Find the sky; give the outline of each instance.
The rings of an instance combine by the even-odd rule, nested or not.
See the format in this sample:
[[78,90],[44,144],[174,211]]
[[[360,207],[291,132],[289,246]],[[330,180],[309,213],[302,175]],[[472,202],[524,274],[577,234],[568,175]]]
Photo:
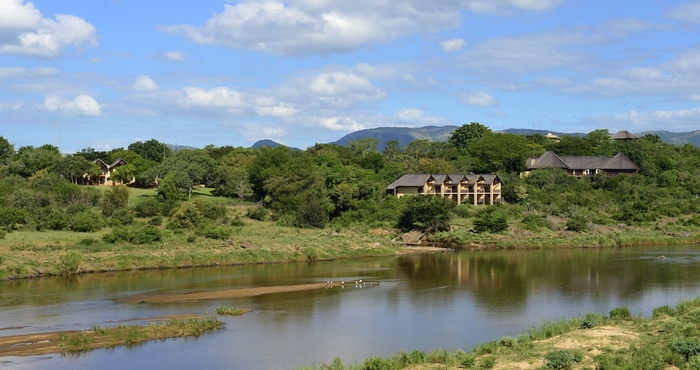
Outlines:
[[348,133],[362,129],[392,126],[412,127],[452,125],[479,122],[496,131],[515,127],[560,132],[588,132],[598,129],[638,133],[653,130],[680,132],[700,130],[700,0],[429,0],[260,0],[238,1],[210,0],[0,0],[0,135],[17,147],[53,144],[66,154],[89,148],[106,151],[149,139],[186,146],[250,146],[263,138],[300,148],[335,141]]

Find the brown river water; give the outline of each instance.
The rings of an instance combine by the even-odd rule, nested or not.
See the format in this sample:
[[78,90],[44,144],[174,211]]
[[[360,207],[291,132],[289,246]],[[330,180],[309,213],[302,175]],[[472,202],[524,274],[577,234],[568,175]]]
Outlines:
[[[635,315],[649,316],[653,308],[700,296],[700,246],[665,246],[616,249],[585,249],[473,251],[458,251],[454,253],[332,261],[309,264],[304,263],[91,274],[70,278],[48,278],[0,282],[0,336],[5,336],[66,330],[87,330],[93,325],[105,326],[144,321],[151,317],[211,313],[221,305],[253,310],[240,317],[219,317],[225,324],[224,329],[195,339],[174,339],[150,342],[129,348],[100,349],[75,355],[56,354],[24,357],[0,357],[0,369],[288,369],[330,362],[337,356],[349,364],[373,356],[389,356],[401,350],[465,349],[482,342],[517,335],[547,320],[572,317],[590,312],[607,313],[611,308],[627,305]],[[250,297],[231,297],[158,303],[143,303],[130,297],[322,283],[333,281],[333,287],[257,295]],[[359,280],[376,284],[356,285]]]

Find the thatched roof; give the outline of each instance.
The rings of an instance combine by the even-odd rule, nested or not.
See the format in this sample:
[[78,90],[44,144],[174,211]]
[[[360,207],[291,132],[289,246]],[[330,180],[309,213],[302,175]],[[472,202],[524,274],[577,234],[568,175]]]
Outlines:
[[638,137],[628,131],[624,130],[622,130],[611,136],[612,141],[613,140],[634,140],[638,139]]
[[398,187],[407,187],[420,186],[424,186],[428,180],[432,176],[425,174],[407,174],[398,179],[388,186],[387,189],[392,190]]
[[527,170],[551,167],[576,170],[593,169],[597,169],[610,171],[631,170],[638,170],[638,167],[621,152],[612,157],[608,156],[558,156],[549,150],[539,158],[528,160]]

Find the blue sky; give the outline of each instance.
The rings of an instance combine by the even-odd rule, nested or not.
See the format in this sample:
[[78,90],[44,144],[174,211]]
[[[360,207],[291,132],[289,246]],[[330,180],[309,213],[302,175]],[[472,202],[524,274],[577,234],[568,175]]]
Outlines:
[[249,146],[259,139],[270,139],[300,148],[335,140],[354,130],[387,126],[457,125],[477,121],[494,129],[529,128],[561,132],[589,132],[596,129],[642,131],[663,130],[679,132],[700,130],[700,1],[644,0],[629,1],[569,0],[357,0],[217,1],[147,0],[0,0],[0,134],[16,146],[54,144],[67,154],[89,147],[104,151],[151,139],[198,147],[209,145]]

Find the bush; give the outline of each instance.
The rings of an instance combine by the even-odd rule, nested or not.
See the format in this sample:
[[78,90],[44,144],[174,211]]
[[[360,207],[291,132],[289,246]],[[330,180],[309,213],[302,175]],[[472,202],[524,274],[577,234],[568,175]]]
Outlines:
[[78,251],[74,250],[70,250],[59,258],[58,269],[59,273],[68,276],[78,274],[80,271],[80,266],[83,260],[82,254]]
[[153,197],[149,197],[142,200],[132,207],[137,216],[141,218],[152,217],[160,215],[163,209],[163,204],[157,198]]
[[628,307],[624,306],[612,309],[609,313],[610,318],[613,319],[630,320],[633,318],[631,313]]
[[580,353],[572,353],[567,350],[558,349],[548,352],[545,356],[545,362],[547,368],[559,369],[569,369],[573,364],[581,361],[583,357]]
[[130,210],[122,208],[124,209],[119,209],[114,211],[111,216],[109,220],[111,225],[129,225],[133,223],[135,218],[133,213]]
[[129,190],[125,185],[120,185],[118,186],[114,186],[109,188],[104,194],[102,202],[101,209],[103,215],[108,217],[112,215],[115,211],[119,209],[126,208],[128,204]]
[[69,228],[70,224],[70,220],[65,210],[61,208],[53,207],[49,207],[51,208],[39,209],[34,213],[34,218],[35,226],[37,231],[45,230],[64,230]]
[[218,315],[239,316],[244,315],[245,311],[237,308],[220,306],[214,312]]
[[203,217],[210,220],[220,220],[226,216],[226,208],[224,205],[212,202],[199,202],[198,200],[194,202],[200,210]]
[[97,213],[93,211],[80,211],[74,215],[71,221],[71,230],[79,232],[92,232],[100,230],[102,227],[102,223],[101,219]]
[[328,212],[327,211],[320,202],[312,200],[301,204],[295,215],[296,221],[295,226],[303,228],[324,228],[329,220]]
[[551,227],[550,223],[546,219],[546,215],[535,214],[529,213],[531,214],[524,214],[521,221],[524,228],[529,231],[536,232],[542,229],[550,229]]
[[220,240],[224,240],[229,239],[232,232],[230,228],[225,226],[209,226],[204,228],[201,234],[206,238]]
[[114,228],[111,232],[102,236],[103,241],[110,243],[125,242],[137,244],[149,244],[162,240],[162,232],[158,227],[150,225],[138,224]]
[[152,217],[148,220],[148,224],[154,226],[158,226],[162,225],[163,219],[163,217],[159,215],[157,215]]
[[686,361],[688,361],[690,357],[694,356],[700,353],[700,344],[693,342],[674,342],[671,347],[673,351],[682,355],[685,356]]
[[416,229],[427,232],[443,231],[449,229],[450,223],[456,204],[450,200],[440,196],[408,196],[406,200],[403,208],[399,217],[397,225],[401,230],[408,231]]
[[202,223],[203,219],[202,213],[195,203],[183,203],[173,211],[167,227],[170,229],[183,229],[194,228],[198,226]]
[[482,233],[486,232],[493,233],[498,233],[507,230],[508,226],[506,216],[497,212],[496,212],[495,208],[490,208],[481,213],[478,217],[474,222],[474,231],[477,233]]
[[236,227],[240,227],[245,226],[245,222],[244,221],[240,216],[236,216],[233,220],[230,221],[230,225]]
[[268,212],[265,208],[260,206],[255,206],[257,207],[248,208],[246,214],[248,218],[260,221],[264,221],[268,216]]
[[582,321],[580,327],[580,329],[589,329],[595,327],[597,324],[597,319],[595,315],[591,314],[587,314]]
[[587,220],[585,217],[579,215],[571,217],[567,220],[566,225],[567,230],[574,232],[583,232],[588,231]]
[[664,305],[653,309],[652,314],[652,318],[657,318],[662,316],[663,315],[671,316],[675,316],[675,310],[671,307],[667,305]]

